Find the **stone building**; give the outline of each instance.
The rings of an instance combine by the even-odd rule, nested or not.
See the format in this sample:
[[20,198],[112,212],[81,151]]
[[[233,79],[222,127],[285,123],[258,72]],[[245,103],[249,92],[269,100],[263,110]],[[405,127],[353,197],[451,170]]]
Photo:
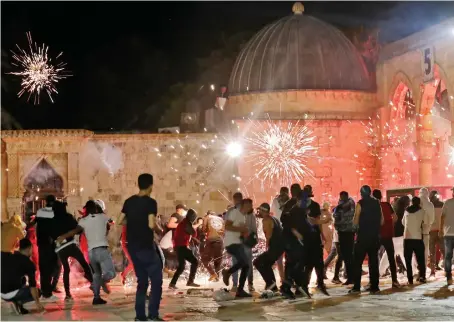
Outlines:
[[[366,184],[384,189],[417,185],[438,186],[454,185],[453,166],[449,163],[451,147],[454,112],[454,18],[383,47],[373,72],[367,69],[362,57],[348,39],[336,28],[304,13],[304,7],[296,2],[292,14],[266,26],[255,35],[240,53],[231,74],[228,100],[223,112],[238,134],[237,140],[248,135],[251,116],[258,122],[275,122],[283,126],[296,123],[307,126],[315,136],[314,145],[318,147],[317,157],[306,162],[312,173],[299,183],[312,185],[318,200],[335,202],[339,191],[345,190],[356,196],[361,185]],[[156,181],[154,195],[158,201],[160,214],[171,214],[176,203],[182,202],[200,211],[225,209],[233,192],[240,190],[260,202],[269,200],[279,190],[280,181],[265,184],[258,176],[254,163],[228,158],[224,152],[227,134],[99,134],[83,130],[19,130],[2,132],[2,220],[23,210],[24,204],[51,192],[67,198],[71,211],[77,211],[89,197],[104,199],[111,215],[121,212],[122,201],[137,190],[136,180],[139,173],[152,172]],[[244,155],[250,151],[245,146]]]

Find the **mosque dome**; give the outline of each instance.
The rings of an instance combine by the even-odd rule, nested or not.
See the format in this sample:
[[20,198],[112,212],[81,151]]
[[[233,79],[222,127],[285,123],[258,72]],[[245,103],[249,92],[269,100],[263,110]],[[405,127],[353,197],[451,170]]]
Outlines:
[[266,26],[253,37],[241,51],[234,65],[229,82],[229,92],[234,95],[238,94],[257,93],[274,91],[309,90],[342,90],[365,91],[370,90],[370,81],[364,62],[354,46],[340,30],[314,17],[304,14],[304,6],[298,2],[293,5],[293,15],[288,16]]

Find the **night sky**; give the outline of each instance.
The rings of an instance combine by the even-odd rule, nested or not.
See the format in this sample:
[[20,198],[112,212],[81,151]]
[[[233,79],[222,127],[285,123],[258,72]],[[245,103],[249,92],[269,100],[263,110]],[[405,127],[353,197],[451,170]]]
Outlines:
[[[191,82],[197,78],[196,61],[219,47],[219,38],[222,33],[227,36],[243,31],[257,32],[265,25],[291,13],[292,2],[74,2],[1,2],[1,34],[2,52],[8,54],[6,61],[11,62],[10,50],[18,43],[22,48],[27,45],[25,32],[31,31],[34,41],[48,43],[52,57],[63,50],[63,59],[74,76],[62,81],[58,86],[59,94],[55,96],[55,103],[51,104],[44,95],[39,106],[34,106],[32,100],[28,104],[26,96],[19,99],[15,96],[20,87],[16,76],[4,75],[7,70],[2,69],[2,80],[6,80],[8,91],[2,91],[2,106],[25,128],[85,128],[95,130],[106,130],[113,126],[116,130],[133,130],[133,128],[124,128],[125,120],[130,114],[139,113],[159,99],[170,85],[180,82]],[[394,41],[454,15],[454,2],[303,2],[306,14],[310,14],[337,26],[352,27],[363,25],[380,28],[380,42],[385,43]],[[137,106],[126,106],[127,97],[139,97],[144,91],[140,84],[148,83],[146,100],[137,100]],[[156,120],[161,116],[157,112]]]

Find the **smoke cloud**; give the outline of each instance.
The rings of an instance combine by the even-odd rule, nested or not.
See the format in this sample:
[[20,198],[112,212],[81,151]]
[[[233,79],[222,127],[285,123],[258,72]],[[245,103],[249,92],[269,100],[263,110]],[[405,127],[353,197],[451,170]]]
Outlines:
[[104,142],[89,142],[86,147],[81,157],[81,161],[84,166],[88,166],[92,167],[95,172],[99,171],[102,169],[106,170],[109,174],[114,175],[123,168],[123,157],[122,150],[115,146],[111,144]]

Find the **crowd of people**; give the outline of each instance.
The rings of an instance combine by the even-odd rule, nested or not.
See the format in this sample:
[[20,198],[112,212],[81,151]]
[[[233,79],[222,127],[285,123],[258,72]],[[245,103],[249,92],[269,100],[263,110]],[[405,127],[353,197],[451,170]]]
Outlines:
[[[448,285],[452,283],[452,265],[454,242],[454,197],[442,203],[436,191],[430,192],[424,187],[416,197],[403,196],[391,204],[385,201],[380,190],[373,190],[367,185],[360,188],[361,199],[355,202],[346,191],[340,192],[338,204],[333,209],[327,201],[321,205],[314,200],[314,193],[310,184],[302,187],[298,184],[282,188],[271,204],[263,203],[255,208],[253,199],[245,198],[238,192],[233,195],[232,206],[221,215],[208,211],[203,217],[181,204],[176,206],[176,211],[169,219],[158,216],[157,201],[150,197],[153,187],[153,175],[143,174],[138,177],[139,192],[126,200],[116,223],[123,226],[121,243],[127,263],[121,275],[124,284],[128,274],[134,270],[137,279],[136,304],[136,321],[161,320],[159,313],[164,272],[171,277],[169,289],[176,289],[187,262],[191,265],[185,285],[197,288],[196,275],[201,264],[208,273],[210,282],[222,281],[239,298],[249,298],[254,290],[254,266],[265,282],[266,292],[278,292],[288,300],[300,296],[311,298],[309,283],[315,269],[318,290],[329,297],[325,283],[328,268],[334,263],[333,284],[351,285],[348,293],[355,294],[365,290],[373,294],[379,292],[379,263],[386,255],[393,288],[400,288],[396,273],[407,271],[408,284],[426,283],[426,267],[430,268],[432,276],[438,270],[437,247],[441,250]],[[109,248],[107,236],[113,222],[107,217],[104,203],[100,200],[88,200],[78,221],[67,212],[65,203],[56,200],[55,196],[47,196],[46,207],[39,210],[29,225],[36,227],[40,289],[37,288],[37,267],[30,258],[34,252],[32,243],[26,237],[25,226],[19,216],[13,216],[9,222],[2,224],[2,272],[1,299],[12,302],[19,314],[27,313],[23,303],[34,301],[40,311],[45,310],[41,302],[56,300],[57,285],[63,266],[63,283],[67,302],[72,300],[70,281],[70,257],[79,263],[93,293],[93,305],[107,304],[100,292],[110,293],[109,283],[117,274]],[[254,256],[259,240],[258,223],[260,219],[266,245],[262,252]],[[363,265],[367,255],[369,284],[361,291],[361,279],[364,274]],[[403,250],[395,249],[395,239],[403,237]],[[281,280],[279,286],[274,271],[276,266]],[[415,265],[418,272],[415,279],[413,272]],[[149,300],[148,310],[144,309],[148,296]],[[75,236],[81,236],[77,245]],[[146,294],[151,283],[151,293]],[[415,257],[417,265],[412,263]]]

